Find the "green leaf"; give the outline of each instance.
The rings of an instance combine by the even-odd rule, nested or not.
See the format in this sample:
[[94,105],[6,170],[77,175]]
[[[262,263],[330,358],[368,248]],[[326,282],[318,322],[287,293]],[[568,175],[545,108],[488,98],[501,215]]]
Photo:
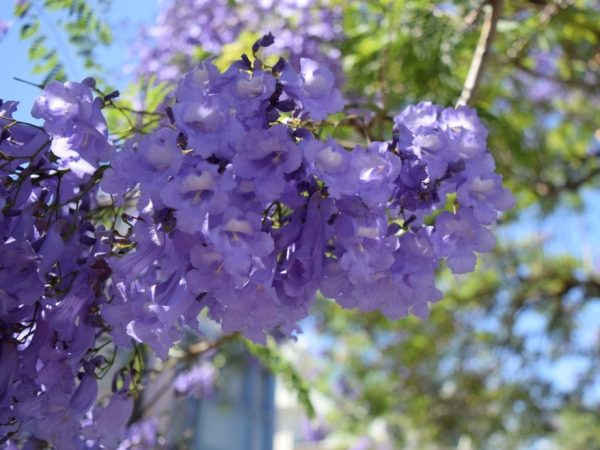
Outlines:
[[73,0],[45,0],[44,3],[44,7],[51,11],[66,9],[70,8],[73,3]]
[[23,18],[29,11],[31,7],[31,1],[25,1],[23,2],[15,2],[15,4],[14,15],[19,18]]
[[109,45],[111,44],[113,40],[112,33],[110,27],[106,24],[98,21],[97,32],[101,42],[105,45]]
[[23,24],[20,29],[20,38],[24,40],[29,39],[36,35],[39,31],[40,25],[39,26],[39,21],[36,20],[36,21]]
[[45,36],[38,36],[33,42],[28,51],[28,56],[30,60],[36,60],[41,58],[49,51],[45,45]]

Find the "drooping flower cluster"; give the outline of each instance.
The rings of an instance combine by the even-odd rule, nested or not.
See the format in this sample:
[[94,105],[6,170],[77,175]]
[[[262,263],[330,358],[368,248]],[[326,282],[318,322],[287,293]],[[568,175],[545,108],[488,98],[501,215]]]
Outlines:
[[[345,149],[333,138],[318,139],[319,122],[344,107],[331,70],[310,59],[301,59],[298,71],[283,59],[272,67],[244,56],[223,73],[207,60],[178,81],[175,103],[166,111],[165,120],[152,133],[136,135],[117,150],[111,145],[101,109],[110,99],[93,97],[94,82],[50,84],[36,102],[32,114],[44,120],[44,130],[10,120],[15,103],[2,103],[2,200],[0,276],[0,437],[18,432],[51,442],[58,448],[115,447],[133,408],[132,388],[137,382],[136,360],[116,374],[111,395],[96,404],[99,390],[97,379],[109,368],[105,346],[126,348],[145,343],[164,359],[185,328],[197,329],[197,318],[203,310],[228,333],[236,332],[261,343],[267,335],[292,336],[299,330],[298,321],[307,316],[318,290],[347,308],[378,309],[394,319],[411,313],[426,317],[429,304],[442,296],[435,286],[435,270],[443,259],[456,274],[473,270],[476,252],[490,251],[494,240],[487,227],[495,221],[498,212],[511,207],[512,197],[503,187],[486,144],[487,131],[469,108],[445,109],[426,103],[408,107],[394,119],[393,139]],[[255,51],[274,42],[269,34],[255,43]],[[194,379],[211,375],[200,371],[187,374]],[[178,379],[182,389],[188,382],[184,375]]]
[[[97,184],[103,174],[98,161],[108,158],[111,150],[107,140],[106,124],[100,110],[101,102],[93,99],[90,79],[80,83],[51,83],[37,100],[31,114],[45,120],[45,129],[11,120],[17,102],[3,102],[0,106],[2,132],[0,146],[2,175],[0,181],[2,214],[0,218],[1,243],[0,250],[0,417],[0,438],[17,432],[51,442],[58,448],[70,449],[83,447],[83,434],[109,435],[123,427],[125,423],[105,423],[118,409],[128,416],[125,406],[133,403],[123,392],[117,394],[122,400],[118,408],[111,405],[117,401],[114,397],[106,408],[96,408],[89,413],[98,396],[97,375],[106,367],[106,358],[96,350],[106,338],[104,323],[97,313],[103,287],[110,274],[105,257],[111,249],[109,234],[101,225],[92,223],[89,218],[90,213],[101,208],[96,200]],[[82,421],[87,413],[87,426],[82,430]]]
[[[140,218],[132,230],[138,248],[112,264],[114,274],[121,274],[120,297],[105,308],[115,330],[133,329],[128,335],[148,344],[164,356],[176,335],[169,330],[176,315],[165,312],[207,307],[209,316],[221,324],[225,333],[238,332],[261,343],[273,331],[287,335],[296,330],[298,320],[306,316],[318,289],[344,306],[368,311],[378,309],[395,319],[411,312],[425,317],[428,303],[442,297],[434,283],[439,261],[445,257],[455,274],[473,270],[476,252],[490,251],[494,238],[486,227],[494,222],[498,211],[509,208],[512,200],[495,171],[493,159],[486,147],[486,130],[469,108],[445,109],[426,103],[408,108],[395,118],[394,138],[389,142],[376,142],[348,151],[331,139],[320,141],[303,125],[302,118],[320,120],[341,109],[343,100],[331,81],[331,71],[312,60],[302,60],[300,74],[284,61],[271,68],[242,59],[222,74],[208,61],[184,76],[177,87],[171,125],[142,138],[116,155],[101,187],[114,195],[138,185]],[[433,227],[424,220],[444,209],[450,195],[455,196],[455,212],[441,212]]]

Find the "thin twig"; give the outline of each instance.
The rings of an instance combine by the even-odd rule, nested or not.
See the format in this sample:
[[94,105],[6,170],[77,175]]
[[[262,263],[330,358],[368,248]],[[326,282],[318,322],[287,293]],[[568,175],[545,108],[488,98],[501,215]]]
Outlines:
[[237,339],[241,335],[238,333],[231,333],[233,334],[225,335],[216,340],[212,342],[205,340],[201,340],[198,342],[189,346],[187,350],[187,353],[196,357],[219,347],[225,343],[229,341]]
[[31,86],[36,87],[43,90],[46,87],[43,85],[28,81],[18,77],[13,77],[14,80]]
[[478,20],[485,4],[485,1],[482,1],[476,8],[470,11],[470,13],[465,16],[462,22],[462,30],[466,30],[472,27]]
[[474,98],[483,73],[483,68],[496,33],[496,26],[500,16],[503,0],[491,0],[490,3],[484,6],[484,21],[481,32],[471,63],[457,106],[467,105]]

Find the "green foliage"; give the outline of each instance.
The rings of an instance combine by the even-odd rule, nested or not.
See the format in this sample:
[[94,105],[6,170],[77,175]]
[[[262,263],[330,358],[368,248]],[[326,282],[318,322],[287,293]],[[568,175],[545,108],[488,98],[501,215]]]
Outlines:
[[[562,410],[562,405],[578,404],[577,397],[590,388],[593,377],[570,390],[558,389],[546,375],[542,368],[587,352],[576,340],[576,316],[600,294],[600,279],[596,277],[582,278],[573,259],[566,257],[551,259],[542,255],[537,245],[501,248],[480,264],[475,274],[464,278],[449,289],[444,300],[433,306],[429,320],[421,321],[411,317],[393,323],[378,313],[368,314],[344,311],[332,302],[322,300],[319,304],[320,330],[334,337],[336,343],[323,358],[334,362],[316,384],[332,395],[331,387],[342,382],[351,387],[352,395],[336,398],[336,414],[329,419],[337,428],[346,427],[350,430],[364,429],[367,421],[384,416],[394,440],[399,446],[417,438],[421,448],[450,449],[467,439],[475,449],[505,449],[525,448],[532,439],[564,429],[554,412]],[[589,369],[593,371],[599,354],[593,352],[585,355],[590,361]],[[539,326],[531,330],[522,327],[533,319]]]
[[307,383],[297,370],[281,353],[277,345],[271,339],[267,344],[263,346],[255,344],[245,338],[244,343],[249,352],[254,356],[267,368],[280,377],[290,391],[295,393],[298,401],[306,411],[307,415],[312,419],[315,415],[315,410],[310,398],[310,389]]
[[157,127],[164,113],[158,111],[163,108],[168,96],[173,90],[173,86],[166,82],[157,83],[155,77],[148,79],[140,79],[130,85],[115,101],[111,101],[105,111],[108,127],[117,143],[135,133],[143,134],[148,133]]
[[[597,52],[600,29],[599,11],[589,2],[577,2],[570,6],[560,7],[552,2],[519,2],[507,2],[485,70],[479,94],[474,103],[490,129],[490,144],[500,168],[523,208],[537,203],[548,211],[565,192],[580,188],[598,173],[596,159],[588,156],[593,134],[598,127],[597,114],[599,88]],[[345,68],[348,75],[348,89],[351,93],[369,96],[369,101],[380,105],[383,119],[407,104],[425,100],[448,105],[454,104],[459,96],[479,34],[481,11],[481,2],[454,1],[446,3],[446,9],[424,1],[379,1],[353,3],[345,9],[345,28],[348,38],[343,47]],[[556,75],[535,76],[532,51],[556,51],[559,71]],[[556,81],[564,90],[548,99],[530,101],[527,97],[533,87],[532,82],[524,82],[524,76],[532,76],[539,81]]]
[[556,432],[555,438],[558,445],[561,450],[600,450],[600,430],[598,426],[598,416],[596,412],[585,410],[567,410],[559,415],[560,428]]
[[110,0],[97,0],[93,2],[82,0],[31,0],[15,3],[14,16],[20,20],[20,39],[28,40],[30,44],[28,56],[34,65],[31,73],[44,76],[41,83],[43,86],[53,79],[62,80],[66,79],[68,65],[73,62],[70,52],[74,50],[74,57],[83,63],[84,68],[88,71],[94,70],[99,71],[101,67],[96,58],[95,50],[98,45],[110,45],[112,41],[112,32],[108,24],[101,18],[107,11],[110,6]]
[[[600,278],[569,255],[550,255],[542,250],[543,241],[519,242],[505,242],[493,255],[480,262],[477,272],[454,281],[441,272],[440,280],[446,287],[444,300],[432,307],[430,319],[422,322],[412,318],[391,322],[380,315],[346,312],[331,302],[320,300],[317,310],[319,332],[334,344],[322,360],[331,361],[314,386],[333,398],[336,408],[327,419],[336,432],[357,436],[368,434],[369,424],[383,417],[394,448],[443,449],[509,449],[530,448],[544,438],[556,449],[600,448],[600,436],[591,430],[569,441],[578,426],[600,420],[597,411],[585,406],[597,378],[600,349],[578,343],[579,321],[600,298]],[[600,175],[597,112],[600,107],[599,12],[592,2],[515,2],[506,2],[476,97],[471,101],[490,130],[489,144],[507,184],[517,196],[518,207],[503,219],[507,224],[519,219],[522,212],[534,207],[544,216],[564,202],[582,207],[581,190],[597,187]],[[458,99],[477,43],[483,17],[482,2],[466,1],[445,2],[445,8],[418,0],[392,1],[355,2],[345,9],[344,63],[351,98],[367,94],[367,103],[380,105],[375,118],[361,125],[373,139],[384,137],[389,118],[407,104],[425,100],[451,105]],[[570,361],[584,362],[579,385],[559,388],[547,370],[555,365],[569,365]],[[536,54],[552,53],[558,70],[554,72],[538,67]],[[346,126],[336,132],[348,139],[359,140],[365,137]],[[543,89],[545,83],[550,92],[539,96],[534,90]],[[338,393],[340,383],[346,387],[343,396]]]

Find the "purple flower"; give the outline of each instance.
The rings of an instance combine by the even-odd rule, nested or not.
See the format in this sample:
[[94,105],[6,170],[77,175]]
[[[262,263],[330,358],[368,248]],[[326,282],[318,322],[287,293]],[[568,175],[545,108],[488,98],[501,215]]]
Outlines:
[[177,228],[188,233],[194,233],[202,230],[209,215],[221,214],[227,209],[229,200],[228,192],[234,188],[235,184],[229,173],[223,174],[219,173],[219,166],[203,163],[194,168],[182,172],[175,178],[161,187],[160,198],[165,205],[176,210],[175,215],[177,222]]
[[268,234],[262,231],[260,217],[254,213],[245,213],[237,209],[231,208],[224,212],[221,222],[207,233],[207,240],[217,252],[223,256],[223,270],[233,276],[249,277],[251,268],[255,268],[260,259],[269,256],[274,248],[273,240]]
[[17,356],[18,358],[16,342],[14,342],[5,338],[0,338],[0,361],[2,369],[0,376],[0,405],[4,404],[5,400],[4,400],[12,390],[12,383],[16,375],[17,363]]
[[419,160],[423,162],[430,180],[437,180],[441,178],[446,174],[449,164],[460,157],[453,146],[451,146],[445,133],[439,130],[431,129],[413,136],[412,150],[414,154]]
[[235,278],[224,270],[224,257],[221,253],[202,245],[198,245],[191,249],[190,255],[191,263],[193,267],[186,275],[186,281],[189,288],[193,294],[210,293],[220,298],[227,298],[235,296],[235,291],[234,286],[237,284],[242,284],[247,277],[242,277],[242,280],[237,283]]
[[477,158],[486,152],[486,142],[488,131],[478,118],[475,110],[465,106],[461,106],[455,109],[451,108],[447,108],[442,111],[440,115],[440,126],[447,134],[454,145],[460,157],[466,160]]
[[94,99],[91,88],[95,85],[95,81],[88,78],[81,83],[65,82],[67,83],[51,82],[44,90],[42,95],[36,99],[32,112],[33,117],[44,119],[44,127],[53,139],[52,150],[61,160],[62,168],[69,168],[80,175],[93,173],[93,169],[99,162],[108,160],[111,152],[111,147],[107,140],[107,125],[101,111],[103,101],[99,98]]
[[227,100],[230,106],[235,108],[236,117],[243,123],[247,125],[251,125],[250,120],[255,118],[255,126],[261,127],[266,125],[266,109],[268,105],[269,99],[275,90],[276,81],[272,74],[261,70],[254,70],[251,75],[244,71],[236,71],[235,77],[229,85],[227,93]]
[[475,217],[471,208],[463,207],[455,215],[445,211],[437,218],[432,240],[434,247],[439,255],[447,258],[447,263],[453,273],[465,273],[473,270],[476,262],[475,252],[488,252],[492,250],[495,244],[495,239],[492,233],[481,225]]
[[342,110],[344,105],[344,101],[340,92],[335,86],[335,79],[333,73],[325,66],[320,64],[314,60],[306,58],[300,58],[300,76],[288,64],[282,73],[280,80],[284,87],[285,92],[291,97],[297,99],[302,105],[302,111],[306,113],[312,120],[323,120],[330,114],[338,112]]
[[366,281],[372,279],[376,273],[385,270],[390,267],[394,260],[393,253],[395,249],[397,239],[392,236],[387,236],[388,225],[384,210],[370,211],[360,205],[354,200],[336,202],[340,212],[334,223],[335,245],[339,262],[341,269],[348,272],[349,277]]
[[205,159],[214,154],[220,158],[229,158],[233,155],[234,147],[242,140],[244,128],[237,118],[230,114],[230,106],[227,101],[226,88],[228,83],[235,83],[235,76],[215,73],[213,64],[205,63],[187,75],[178,85],[176,92],[177,103],[173,106],[173,111],[176,122],[180,128],[187,136],[189,146]]
[[431,241],[431,228],[421,228],[416,232],[408,232],[401,235],[398,242],[398,248],[395,254],[395,260],[390,269],[404,284],[403,297],[410,298],[409,303],[404,305],[394,302],[385,306],[382,311],[390,317],[401,317],[406,314],[405,308],[409,306],[411,313],[424,319],[428,317],[429,313],[428,304],[442,299],[442,293],[435,287],[436,277],[435,271],[438,266],[439,255],[436,253]]
[[96,400],[98,393],[98,383],[93,373],[85,373],[70,400],[70,405],[74,412],[79,414],[83,414],[89,410]]
[[[122,282],[116,286],[116,294],[111,303],[102,307],[102,314],[106,321],[113,326],[112,335],[116,344],[130,348],[130,337],[141,343],[147,343],[160,358],[166,359],[170,348],[182,338],[180,318],[190,312],[196,302],[176,276],[169,282],[161,284],[154,289],[147,288],[141,282],[144,278],[139,279],[129,285]],[[148,273],[145,279],[152,280],[154,273]]]
[[12,24],[11,23],[4,20],[0,20],[0,41],[2,40],[9,30]]
[[411,105],[407,107],[399,114],[394,119],[394,130],[407,129],[414,133],[415,132],[420,132],[422,128],[428,129],[435,126],[438,119],[438,116],[441,111],[440,107],[429,102],[421,102],[416,105]]
[[125,434],[128,420],[133,410],[133,401],[125,392],[119,392],[112,395],[106,406],[102,407],[95,407],[93,411],[93,423],[84,428],[83,432],[86,439],[92,439],[108,448],[116,448],[118,443]]
[[281,195],[285,187],[286,181],[285,176],[292,173],[300,167],[302,156],[300,149],[294,143],[286,127],[282,125],[277,125],[266,130],[250,130],[244,138],[244,145],[240,147],[233,160],[234,171],[241,177],[253,181],[255,193],[266,206]]
[[159,436],[159,425],[157,417],[148,417],[131,425],[127,432],[127,437],[119,445],[118,450],[129,450],[162,449],[170,448],[163,445],[165,440]]
[[[391,142],[374,142],[347,152],[331,137],[324,142],[313,136],[313,122],[342,109],[343,103],[332,72],[312,59],[301,59],[301,75],[282,60],[272,67],[244,56],[223,73],[206,61],[178,82],[170,123],[131,138],[113,153],[101,109],[105,101],[93,98],[93,83],[50,83],[36,102],[33,114],[45,121],[45,131],[11,120],[16,102],[2,102],[0,152],[7,156],[4,176],[0,176],[0,324],[4,333],[0,338],[0,422],[5,430],[22,429],[58,448],[103,447],[116,449],[132,410],[129,383],[137,378],[132,364],[117,371],[125,383],[104,406],[95,404],[99,389],[96,377],[108,364],[102,350],[106,338],[115,347],[131,348],[133,343],[145,343],[164,360],[187,326],[195,330],[201,310],[221,325],[222,333],[238,333],[263,344],[269,334],[289,337],[300,331],[298,322],[308,315],[318,289],[348,309],[379,310],[392,319],[411,314],[426,318],[430,304],[442,297],[435,285],[435,271],[442,258],[456,274],[474,269],[477,252],[490,251],[494,237],[485,226],[493,224],[498,213],[512,206],[512,197],[503,187],[486,143],[487,131],[471,108],[443,109],[427,102],[407,108],[396,117]],[[174,387],[181,393],[209,391],[214,374],[210,367],[199,366],[179,375]],[[298,6],[288,0],[279,11],[288,18],[294,17]],[[317,26],[318,32],[332,38],[337,31]],[[453,195],[456,213],[444,211]],[[149,426],[148,443],[156,438],[156,429]],[[257,44],[270,45],[270,37]]]
[[75,325],[78,321],[82,320],[82,314],[86,314],[84,308],[89,305],[93,298],[90,294],[89,283],[81,276],[75,279],[71,288],[67,294],[56,305],[48,314],[49,319],[58,331],[60,337],[64,339],[70,340],[78,327],[83,328],[83,324]]
[[308,164],[307,172],[324,181],[327,187],[329,194],[335,198],[340,198],[344,195],[353,195],[357,193],[359,177],[355,167],[352,166],[352,153],[345,150],[332,139],[325,142],[314,139],[303,141],[300,146],[305,159]]
[[327,66],[335,74],[337,85],[343,80],[338,43],[344,39],[342,27],[342,8],[334,5],[328,0],[298,2],[289,0],[278,1],[276,9],[271,0],[255,0],[233,3],[226,0],[181,0],[176,2],[168,2],[160,13],[154,26],[141,30],[140,38],[136,46],[136,53],[141,60],[137,67],[138,73],[145,75],[156,75],[159,80],[172,80],[196,64],[198,47],[211,54],[219,54],[224,46],[235,41],[244,30],[270,30],[275,38],[275,43],[260,52],[267,54],[287,54],[293,65],[298,65],[301,58],[309,57]]
[[280,250],[285,250],[285,257],[282,257],[278,265],[273,284],[277,292],[278,297],[285,308],[285,316],[291,324],[308,315],[309,309],[313,301],[321,280],[326,243],[331,236],[331,230],[327,223],[338,211],[330,199],[322,199],[316,192],[309,200],[306,210],[302,208],[298,209],[288,224],[282,228],[273,232],[276,248]]
[[70,134],[72,126],[79,122],[94,122],[98,121],[102,124],[102,120],[98,114],[98,105],[94,105],[94,100],[91,88],[94,84],[93,80],[87,79],[81,83],[67,82],[66,83],[54,82],[49,83],[45,88],[42,94],[36,100],[32,112],[32,116],[36,118],[40,118],[45,120],[45,129],[50,133],[56,135],[66,135]]
[[305,419],[303,422],[303,433],[305,441],[313,442],[317,442],[325,439],[331,430],[329,428],[322,419],[313,420]]
[[39,300],[44,291],[43,282],[38,272],[39,258],[28,242],[14,240],[0,245],[0,322],[7,319],[6,315],[15,314],[13,320],[18,320],[18,316],[29,314],[29,309],[20,312],[20,308],[31,306]]
[[372,142],[366,150],[359,147],[352,151],[352,167],[358,178],[357,194],[366,205],[374,209],[387,206],[387,202],[391,199],[397,188],[397,179],[401,170],[401,160],[387,150],[388,144],[380,142]]
[[133,188],[137,183],[142,183],[145,190],[154,191],[160,191],[166,181],[180,170],[183,162],[183,154],[177,143],[177,132],[171,129],[160,128],[153,133],[142,137],[138,142],[132,143],[120,152],[116,152],[113,156],[110,169],[105,172],[102,181],[102,188],[105,192],[115,194],[122,194],[129,189]]
[[514,206],[514,198],[508,190],[502,187],[502,177],[494,172],[486,175],[478,176],[468,179],[457,187],[457,199],[461,205],[473,208],[473,213],[476,219],[482,224],[489,225],[495,222],[498,211],[506,211]]
[[284,321],[283,310],[280,306],[275,289],[270,286],[259,283],[249,283],[238,290],[236,301],[227,303],[224,307],[219,318],[224,333],[241,332],[246,337],[258,343],[266,344],[266,334],[271,332]]
[[212,392],[216,374],[216,370],[213,364],[209,362],[203,362],[203,363],[196,365],[190,369],[178,374],[173,383],[173,387],[176,393],[183,395],[191,395],[197,398],[200,398],[210,394]]

